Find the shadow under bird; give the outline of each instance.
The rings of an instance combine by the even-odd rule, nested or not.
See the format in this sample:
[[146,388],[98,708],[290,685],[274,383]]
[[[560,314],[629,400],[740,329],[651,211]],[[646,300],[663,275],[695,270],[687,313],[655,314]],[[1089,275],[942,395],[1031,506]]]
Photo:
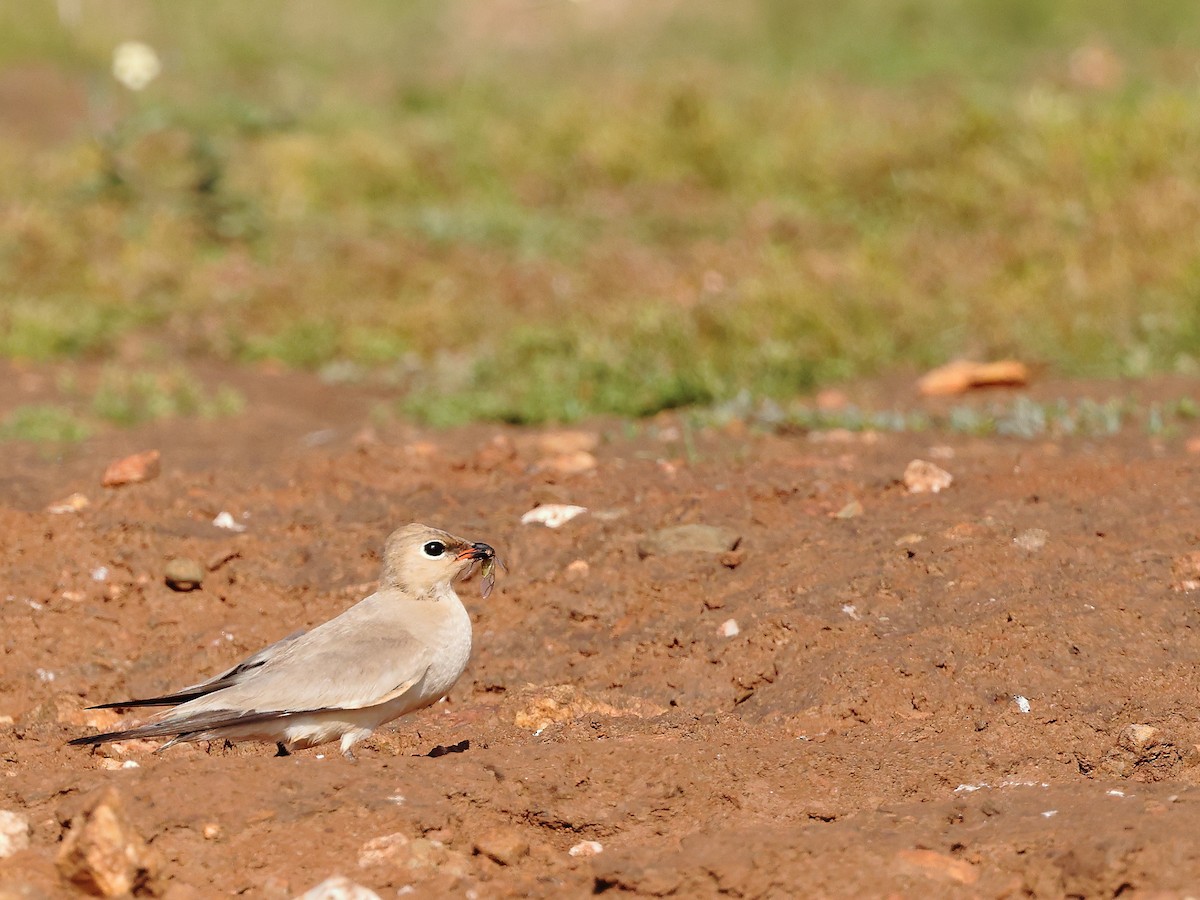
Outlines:
[[472,630],[470,618],[451,583],[482,563],[484,598],[490,593],[499,559],[487,543],[469,541],[416,522],[393,532],[386,541],[379,589],[336,617],[306,632],[297,632],[269,646],[209,680],[164,696],[103,704],[93,709],[172,706],[155,720],[130,729],[86,736],[69,741],[74,746],[138,738],[171,737],[160,750],[179,742],[221,739],[275,741],[281,754],[339,739],[341,752],[353,760],[352,747],[384,723],[437,701],[451,689],[466,667],[471,651]]

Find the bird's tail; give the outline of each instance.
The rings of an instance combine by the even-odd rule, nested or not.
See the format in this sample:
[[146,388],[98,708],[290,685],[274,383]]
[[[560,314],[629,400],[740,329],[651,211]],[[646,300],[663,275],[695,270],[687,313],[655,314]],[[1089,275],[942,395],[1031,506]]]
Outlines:
[[214,739],[225,736],[224,729],[283,718],[291,715],[293,711],[250,711],[212,710],[156,722],[151,722],[129,729],[84,736],[70,740],[67,745],[78,746],[93,746],[109,742],[133,739],[167,737],[172,737],[160,750],[182,741]]

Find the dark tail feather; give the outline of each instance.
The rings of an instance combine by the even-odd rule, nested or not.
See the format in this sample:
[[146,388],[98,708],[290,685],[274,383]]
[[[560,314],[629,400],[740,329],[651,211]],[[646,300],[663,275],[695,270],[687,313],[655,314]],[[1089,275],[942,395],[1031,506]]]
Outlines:
[[205,690],[203,691],[185,691],[159,697],[127,700],[107,703],[90,707],[91,710],[167,706],[174,706],[205,695],[211,691]]
[[78,746],[92,746],[108,742],[144,738],[173,737],[172,741],[158,749],[164,749],[179,741],[211,739],[219,736],[220,729],[229,726],[267,721],[288,716],[293,711],[233,712],[226,710],[215,710],[167,721],[153,722],[125,730],[90,735],[70,740],[67,745]]
[[178,735],[189,730],[180,728],[178,724],[159,723],[145,725],[125,730],[89,735],[68,741],[68,745],[75,746],[93,746],[109,742],[141,738],[148,738]]

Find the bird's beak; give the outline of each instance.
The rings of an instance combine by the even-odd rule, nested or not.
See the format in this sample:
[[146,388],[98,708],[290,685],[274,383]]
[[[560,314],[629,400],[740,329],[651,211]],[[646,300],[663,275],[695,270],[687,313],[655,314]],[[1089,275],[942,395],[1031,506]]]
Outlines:
[[474,561],[485,560],[489,560],[495,558],[495,550],[489,545],[482,542],[476,542],[464,548],[458,555],[457,559],[461,561],[468,560]]

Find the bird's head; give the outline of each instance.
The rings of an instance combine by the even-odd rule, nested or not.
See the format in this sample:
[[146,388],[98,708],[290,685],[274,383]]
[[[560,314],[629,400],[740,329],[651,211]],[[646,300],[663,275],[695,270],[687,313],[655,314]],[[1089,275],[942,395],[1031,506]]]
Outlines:
[[412,523],[396,530],[387,539],[384,551],[381,587],[404,589],[418,595],[429,595],[436,587],[445,586],[482,562],[484,572],[483,593],[485,598],[490,592],[498,559],[492,546],[482,542],[471,542],[427,525]]

